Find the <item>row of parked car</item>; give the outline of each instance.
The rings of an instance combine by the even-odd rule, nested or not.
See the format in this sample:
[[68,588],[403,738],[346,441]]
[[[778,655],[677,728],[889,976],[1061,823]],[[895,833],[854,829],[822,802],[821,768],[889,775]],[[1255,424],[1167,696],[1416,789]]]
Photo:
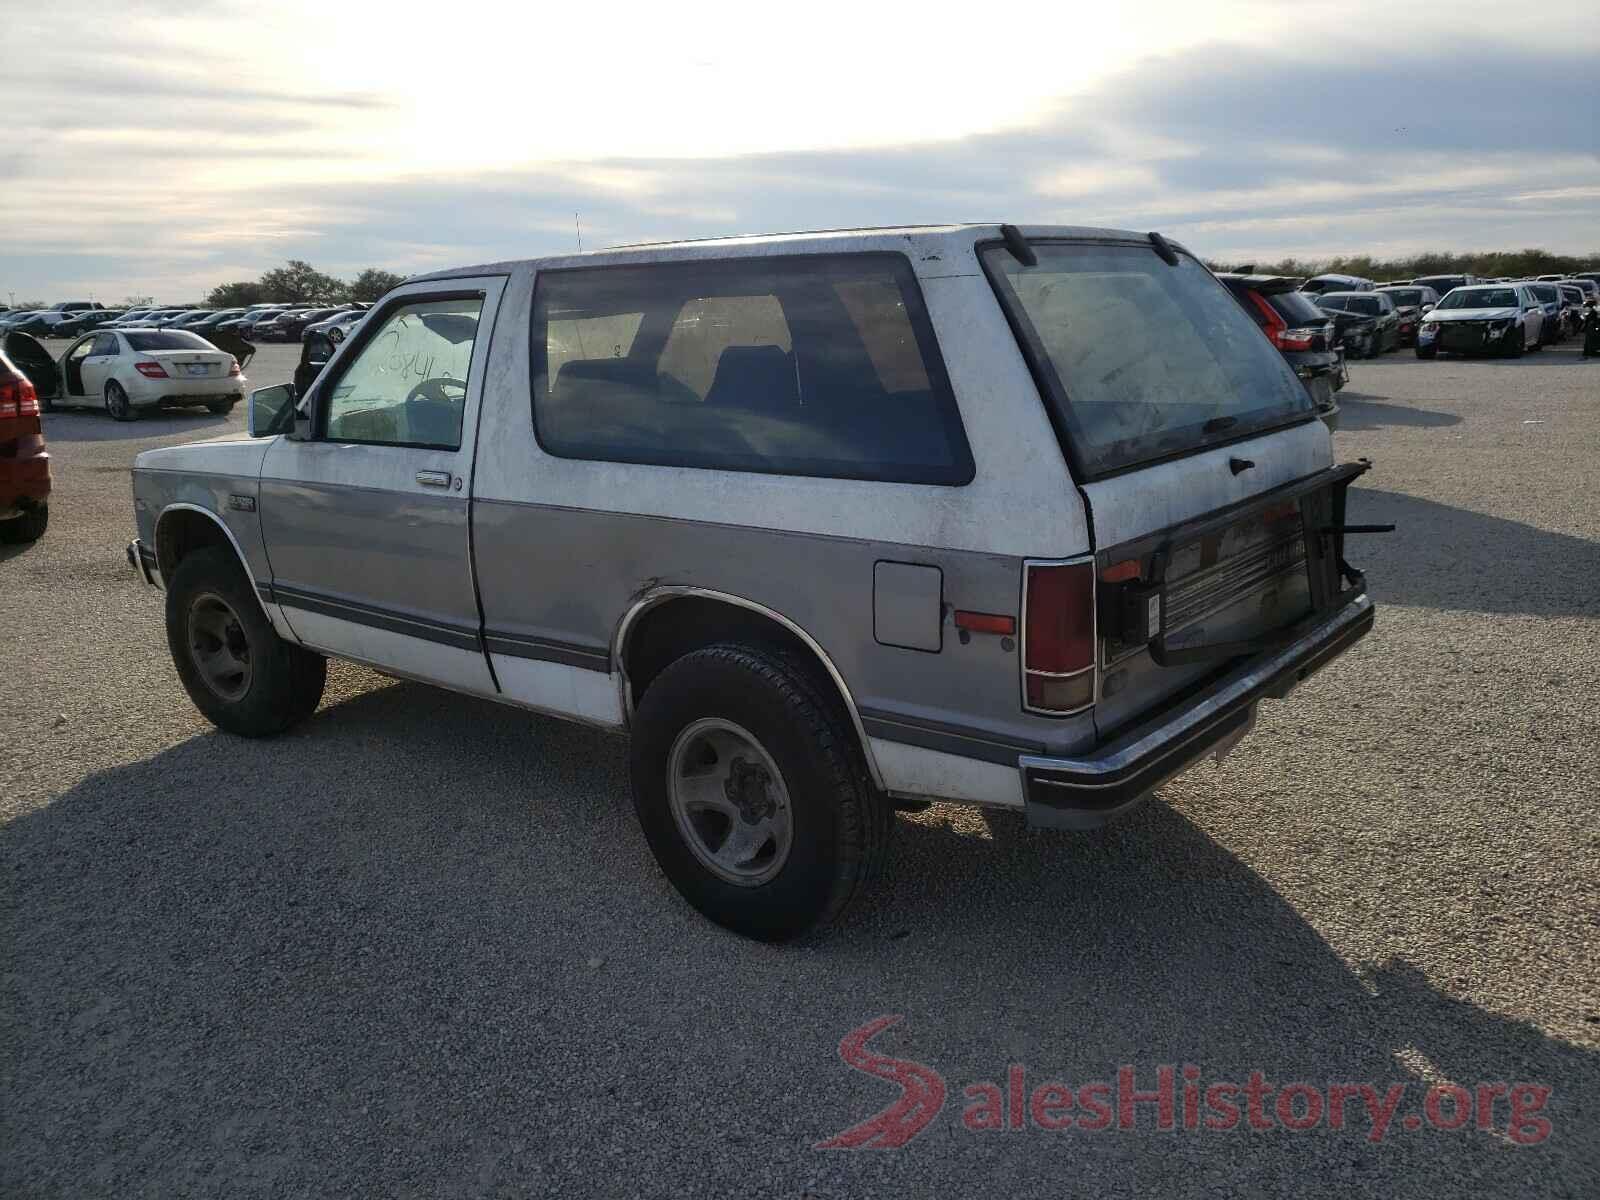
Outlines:
[[1468,274],[1431,276],[1385,283],[1347,275],[1323,275],[1308,280],[1301,286],[1322,309],[1358,315],[1369,320],[1348,324],[1345,347],[1351,356],[1374,355],[1399,344],[1413,345],[1419,358],[1431,358],[1440,352],[1517,354],[1560,343],[1600,322],[1600,272],[1587,272],[1571,277],[1548,275],[1533,279],[1484,279]]
[[222,309],[138,307],[118,310],[69,301],[46,310],[0,311],[0,332],[21,332],[37,337],[76,337],[96,329],[165,328],[190,330],[202,334],[214,330],[242,337],[253,342],[270,341],[294,342],[302,339],[310,328],[327,333],[337,343],[365,314],[369,305],[357,303],[312,306],[276,303]]

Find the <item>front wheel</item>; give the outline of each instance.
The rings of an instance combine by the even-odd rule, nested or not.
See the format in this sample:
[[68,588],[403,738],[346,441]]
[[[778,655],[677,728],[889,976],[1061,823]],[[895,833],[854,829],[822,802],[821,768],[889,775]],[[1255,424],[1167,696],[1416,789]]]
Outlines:
[[135,414],[124,388],[114,379],[105,384],[104,401],[106,411],[115,421],[126,422],[134,419]]
[[321,656],[282,640],[268,621],[245,573],[230,551],[210,546],[187,554],[174,572],[166,595],[166,623],[170,651],[179,676],[194,705],[217,727],[244,737],[264,737],[282,732],[315,711],[325,685],[326,661]]
[[1520,358],[1526,350],[1526,334],[1525,329],[1519,327],[1514,338],[1508,339],[1504,353],[1507,357]]
[[666,668],[648,687],[636,716],[631,752],[632,789],[637,815],[657,863],[684,898],[710,920],[754,939],[781,942],[834,919],[880,870],[894,816],[887,798],[873,786],[841,706],[810,679],[803,667],[773,652],[735,644],[719,644],[687,654]]

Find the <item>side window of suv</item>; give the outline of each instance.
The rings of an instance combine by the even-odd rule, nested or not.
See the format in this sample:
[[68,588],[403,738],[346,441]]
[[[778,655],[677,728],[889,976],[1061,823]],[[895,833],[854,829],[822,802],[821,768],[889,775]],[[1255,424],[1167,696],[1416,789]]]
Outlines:
[[543,271],[537,280],[533,318],[533,415],[537,439],[547,452],[564,457],[741,471],[959,485],[973,478],[971,456],[936,341],[908,262],[897,254],[851,254]]
[[324,394],[324,437],[335,441],[448,449],[459,449],[467,383],[482,305],[481,297],[424,298],[395,307],[383,317],[383,322]]

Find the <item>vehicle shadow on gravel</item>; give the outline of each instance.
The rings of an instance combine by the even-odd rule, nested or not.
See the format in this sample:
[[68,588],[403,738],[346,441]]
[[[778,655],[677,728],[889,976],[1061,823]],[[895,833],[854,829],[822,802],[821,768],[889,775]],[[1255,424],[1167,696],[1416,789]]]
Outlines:
[[[1004,1177],[1008,1194],[1107,1190],[1138,1177],[1143,1191],[1182,1190],[1199,1178],[1250,1179],[1259,1194],[1286,1194],[1323,1179],[1342,1194],[1411,1195],[1469,1181],[1474,1195],[1578,1191],[1598,1165],[1583,1133],[1600,1111],[1598,1058],[1442,991],[1402,961],[1353,971],[1268,881],[1177,811],[1155,803],[1097,835],[1034,834],[1002,819],[991,837],[964,811],[941,806],[898,824],[888,879],[841,928],[784,948],[753,944],[708,925],[675,896],[651,861],[631,811],[622,739],[401,683],[330,704],[295,734],[266,743],[202,734],[141,762],[92,776],[45,808],[0,828],[3,1084],[1,1192],[36,1194],[480,1194],[537,1190],[598,1194],[647,1177],[651,1194],[951,1194]],[[1028,1082],[1111,1080],[1128,1063],[1145,1090],[1160,1064],[1197,1064],[1207,1084],[1248,1080],[1413,1084],[1385,1140],[1355,1103],[1342,1132],[1160,1132],[1150,1103],[1129,1131],[983,1134],[963,1128],[964,1086],[1025,1066]],[[884,1013],[902,1016],[871,1048],[926,1064],[946,1080],[949,1096],[922,1136],[898,1154],[819,1152],[810,1147],[895,1100],[894,1086],[840,1064],[835,1049],[845,1033]],[[1468,1087],[1487,1080],[1551,1085],[1552,1138],[1532,1148],[1477,1129],[1402,1131],[1402,1117],[1422,1112],[1419,1070]],[[1366,897],[1374,923],[1386,920],[1386,896]],[[1340,854],[1335,836],[1306,853]]]
[[1600,577],[1600,543],[1402,493],[1357,486],[1351,489],[1348,516],[1353,523],[1395,523],[1395,533],[1354,537],[1346,555],[1365,572],[1378,604],[1548,616],[1592,616],[1596,608],[1594,581]]
[[1403,427],[1433,428],[1460,424],[1463,419],[1459,415],[1400,404],[1386,403],[1377,398],[1352,392],[1347,388],[1338,393],[1340,431],[1371,431],[1388,428]]
[[144,414],[129,422],[116,422],[100,408],[59,408],[45,417],[44,431],[47,443],[135,441],[168,436],[180,436],[190,440],[215,436],[226,432],[238,423],[237,414],[213,414],[203,409],[175,408]]

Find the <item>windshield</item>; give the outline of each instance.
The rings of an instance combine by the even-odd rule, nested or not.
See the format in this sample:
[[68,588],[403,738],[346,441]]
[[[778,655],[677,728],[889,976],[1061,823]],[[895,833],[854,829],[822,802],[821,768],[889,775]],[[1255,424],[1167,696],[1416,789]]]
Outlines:
[[1422,301],[1422,293],[1420,288],[1401,288],[1397,289],[1386,289],[1386,293],[1394,304],[1398,306],[1405,306],[1420,305]]
[[1458,288],[1449,293],[1438,305],[1438,309],[1482,309],[1515,307],[1519,304],[1515,289],[1505,288]]
[[1466,284],[1465,276],[1439,276],[1437,277],[1425,277],[1415,281],[1421,286],[1430,287],[1442,295],[1452,289]]
[[129,333],[124,335],[132,349],[137,351],[174,350],[213,350],[213,346],[197,335],[186,331],[174,330]]
[[1350,297],[1344,307],[1348,311],[1375,316],[1381,315],[1384,311],[1380,300],[1374,297]]
[[1321,309],[1331,309],[1346,310],[1348,306],[1348,298],[1340,296],[1320,296],[1315,302]]
[[1171,267],[1147,245],[1045,243],[1034,243],[1037,265],[1025,266],[1002,246],[985,248],[982,261],[1048,386],[1058,425],[1069,435],[1068,451],[1083,475],[1098,475],[1315,415],[1309,396],[1285,361],[1223,285],[1187,254]]

